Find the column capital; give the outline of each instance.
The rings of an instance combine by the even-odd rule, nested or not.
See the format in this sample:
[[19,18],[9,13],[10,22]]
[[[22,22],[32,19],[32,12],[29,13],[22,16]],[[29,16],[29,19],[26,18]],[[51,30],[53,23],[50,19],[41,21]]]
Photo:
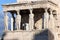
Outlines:
[[19,9],[15,11],[21,11]]
[[29,9],[31,14],[33,13],[33,9]]
[[3,11],[5,13],[9,11]]
[[47,7],[43,9],[45,9],[45,13],[48,9]]
[[20,11],[21,10],[16,10],[18,15],[19,15]]
[[52,14],[53,9],[49,8],[50,14]]
[[4,12],[5,17],[8,13],[7,11],[4,11]]
[[53,14],[57,14],[57,11],[55,10],[52,11]]

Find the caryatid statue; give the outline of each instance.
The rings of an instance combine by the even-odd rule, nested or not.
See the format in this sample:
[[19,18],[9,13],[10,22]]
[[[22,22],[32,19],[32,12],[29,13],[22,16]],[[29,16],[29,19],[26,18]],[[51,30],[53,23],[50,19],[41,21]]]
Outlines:
[[5,31],[8,31],[8,18],[7,13],[5,13],[4,20]]
[[16,18],[16,24],[17,30],[20,30],[21,20],[21,15],[17,15]]
[[54,21],[55,21],[53,15],[52,9],[50,9],[50,16],[49,23],[49,27],[50,29],[54,29],[55,28],[55,24]]
[[[56,32],[56,29],[55,29],[55,20],[53,16],[53,10],[52,9],[50,9],[49,29],[53,35],[54,37],[54,40],[57,40],[58,36],[57,32]],[[49,35],[49,40],[51,39],[51,35],[50,34],[48,34]],[[49,32],[48,32],[49,33]]]
[[30,9],[29,20],[29,24],[30,30],[33,30],[34,28],[34,14],[32,13],[32,9]]
[[48,28],[48,24],[49,18],[49,13],[47,12],[47,8],[45,8],[44,19],[44,27],[45,29]]

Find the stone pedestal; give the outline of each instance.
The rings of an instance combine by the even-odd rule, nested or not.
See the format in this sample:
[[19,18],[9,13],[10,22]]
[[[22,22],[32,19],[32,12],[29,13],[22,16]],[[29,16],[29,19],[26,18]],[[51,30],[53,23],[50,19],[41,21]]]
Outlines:
[[[23,31],[23,30],[22,31],[20,30],[20,31],[14,31],[12,32],[10,31],[10,32],[7,32],[7,34],[4,36],[4,40],[47,40],[48,38],[47,35],[44,34],[44,31],[41,32],[41,31],[38,30],[34,30],[34,31]],[[41,33],[43,33],[41,34]],[[45,33],[46,33],[46,32]],[[44,35],[43,34],[44,34]],[[44,35],[45,35],[45,36]],[[44,36],[44,37],[43,37]],[[47,38],[46,38],[47,37]]]

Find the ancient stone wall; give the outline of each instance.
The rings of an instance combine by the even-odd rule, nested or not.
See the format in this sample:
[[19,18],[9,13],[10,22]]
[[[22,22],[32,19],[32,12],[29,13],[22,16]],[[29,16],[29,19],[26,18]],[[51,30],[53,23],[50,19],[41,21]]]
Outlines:
[[48,33],[47,35],[47,30],[41,31],[36,30],[34,31],[19,31],[7,32],[7,36],[6,34],[3,39],[6,40],[48,40],[48,35],[47,37]]

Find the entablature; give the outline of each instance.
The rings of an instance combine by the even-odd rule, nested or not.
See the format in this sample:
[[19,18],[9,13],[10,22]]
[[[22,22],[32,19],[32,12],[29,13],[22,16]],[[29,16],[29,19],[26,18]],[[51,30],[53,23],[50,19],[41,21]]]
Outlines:
[[35,1],[37,2],[25,3],[19,3],[11,4],[3,5],[3,11],[7,11],[16,10],[20,10],[29,9],[33,8],[31,9],[40,8],[50,8],[55,10],[58,9],[58,5],[53,3],[49,1]]

